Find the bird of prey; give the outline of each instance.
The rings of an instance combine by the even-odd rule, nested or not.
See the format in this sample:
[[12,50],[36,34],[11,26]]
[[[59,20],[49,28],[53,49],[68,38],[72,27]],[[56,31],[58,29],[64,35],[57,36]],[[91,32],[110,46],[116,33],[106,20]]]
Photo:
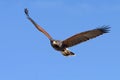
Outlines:
[[74,53],[69,50],[68,49],[68,48],[83,42],[96,37],[101,35],[105,33],[108,33],[110,27],[106,26],[104,26],[94,29],[79,33],[72,36],[64,40],[56,40],[51,37],[48,33],[49,32],[47,32],[39,25],[29,16],[28,10],[27,7],[24,11],[28,19],[29,20],[30,20],[35,27],[47,37],[50,41],[52,47],[56,50],[61,52],[62,54],[62,55],[66,56],[70,56],[75,55]]

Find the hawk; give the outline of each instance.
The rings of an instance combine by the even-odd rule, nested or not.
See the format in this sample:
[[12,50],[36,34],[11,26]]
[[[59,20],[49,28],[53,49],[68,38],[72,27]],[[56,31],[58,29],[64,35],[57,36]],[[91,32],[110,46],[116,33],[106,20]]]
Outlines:
[[76,34],[64,40],[56,40],[51,37],[48,32],[47,32],[39,25],[29,16],[28,10],[27,7],[24,11],[29,21],[30,20],[34,26],[48,38],[50,42],[52,47],[56,50],[61,52],[64,56],[69,56],[76,55],[68,49],[68,48],[78,44],[84,42],[88,40],[96,37],[101,35],[105,33],[108,33],[109,32],[109,28],[111,27],[106,26],[102,26],[102,27],[90,30]]

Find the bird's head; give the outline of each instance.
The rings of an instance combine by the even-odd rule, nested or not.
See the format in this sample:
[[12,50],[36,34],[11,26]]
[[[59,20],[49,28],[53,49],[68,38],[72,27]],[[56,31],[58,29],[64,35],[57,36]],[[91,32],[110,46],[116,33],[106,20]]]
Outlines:
[[50,44],[55,45],[62,46],[62,41],[58,40],[54,40],[50,42],[52,43]]
[[52,40],[51,43],[52,47],[58,50],[59,49],[61,49],[62,45],[62,41],[58,40]]

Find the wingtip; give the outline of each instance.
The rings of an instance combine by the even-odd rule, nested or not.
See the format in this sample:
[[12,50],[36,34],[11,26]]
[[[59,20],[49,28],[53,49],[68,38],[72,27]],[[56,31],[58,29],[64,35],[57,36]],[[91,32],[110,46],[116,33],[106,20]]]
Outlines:
[[29,12],[27,8],[25,8],[24,11],[27,16],[29,16],[28,12]]
[[104,33],[109,33],[111,27],[105,25],[99,28],[96,28],[102,31]]

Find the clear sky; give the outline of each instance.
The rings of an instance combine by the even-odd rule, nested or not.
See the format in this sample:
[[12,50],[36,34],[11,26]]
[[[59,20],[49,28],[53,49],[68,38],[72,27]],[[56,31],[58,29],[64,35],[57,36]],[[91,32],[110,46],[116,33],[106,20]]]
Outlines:
[[[0,80],[120,80],[120,23],[120,0],[0,0],[0,57]],[[49,40],[30,23],[26,18],[24,12],[24,8],[28,8],[30,12],[30,16],[40,25],[49,32],[54,39],[63,40],[77,33],[88,30],[105,25],[110,25],[111,29],[110,33],[100,36],[96,38],[80,44],[70,48],[77,56],[71,57],[65,57],[61,55],[61,53],[54,50],[49,43]]]

